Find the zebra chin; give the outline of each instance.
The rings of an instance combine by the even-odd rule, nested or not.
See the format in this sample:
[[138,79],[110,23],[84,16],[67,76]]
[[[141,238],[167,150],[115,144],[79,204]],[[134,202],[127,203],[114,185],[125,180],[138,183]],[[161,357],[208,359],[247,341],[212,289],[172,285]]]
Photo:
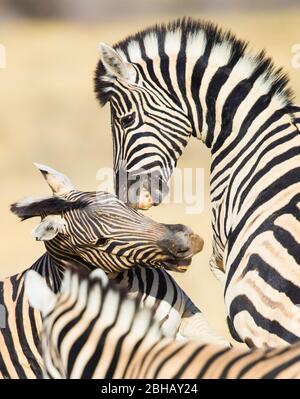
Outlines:
[[192,257],[189,258],[184,260],[180,260],[174,261],[164,262],[163,267],[166,270],[174,272],[182,273],[186,272],[189,268],[191,264],[192,260]]

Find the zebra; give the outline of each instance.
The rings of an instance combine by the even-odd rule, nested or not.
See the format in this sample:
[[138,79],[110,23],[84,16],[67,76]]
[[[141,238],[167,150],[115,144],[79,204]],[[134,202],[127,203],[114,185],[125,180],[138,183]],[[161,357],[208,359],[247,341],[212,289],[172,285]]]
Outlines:
[[[54,292],[58,292],[65,269],[74,263],[84,269],[90,271],[100,267],[132,296],[138,298],[141,304],[150,304],[155,307],[157,316],[166,335],[173,336],[178,330],[178,338],[195,337],[201,329],[208,339],[228,345],[229,344],[210,329],[203,315],[174,280],[163,268],[170,268],[176,271],[176,262],[180,271],[187,266],[191,256],[202,249],[203,241],[187,227],[176,225],[165,225],[155,222],[126,206],[113,195],[103,192],[84,192],[75,190],[69,179],[64,175],[47,166],[37,164],[39,168],[53,192],[53,196],[48,198],[29,198],[12,205],[11,210],[23,220],[35,216],[41,216],[42,220],[33,231],[33,237],[45,242],[46,252],[29,268],[40,274],[47,284]],[[24,272],[3,280],[0,284],[0,303],[5,310],[6,315],[4,328],[0,328],[0,378],[42,378],[42,361],[39,345],[39,335],[41,327],[41,314],[29,307],[28,300],[24,292]],[[172,255],[166,247],[171,248]]]
[[100,57],[95,73],[95,92],[102,106],[109,102],[111,111],[116,189],[118,195],[134,207],[145,209],[160,203],[167,192],[168,181],[191,136],[200,140],[211,150],[210,193],[212,206],[213,252],[209,263],[212,271],[220,281],[224,292],[228,324],[234,338],[251,346],[279,346],[296,342],[300,336],[300,212],[300,108],[294,104],[287,77],[264,52],[253,54],[248,50],[248,44],[210,22],[184,18],[166,24],[156,25],[130,36],[111,47],[103,43],[99,45]]
[[54,294],[37,273],[31,271],[26,274],[25,287],[31,306],[42,312],[43,328],[41,340],[44,363],[44,378],[60,379],[65,378],[77,379],[106,378],[146,378],[150,379],[163,378],[220,378],[225,379],[256,378],[300,378],[300,342],[281,348],[238,349],[205,342],[199,340],[180,342],[165,336],[151,307],[140,308],[138,301],[130,298],[116,285],[109,281],[103,271],[99,271],[96,276],[80,273],[75,270],[68,270],[65,274],[60,293]]

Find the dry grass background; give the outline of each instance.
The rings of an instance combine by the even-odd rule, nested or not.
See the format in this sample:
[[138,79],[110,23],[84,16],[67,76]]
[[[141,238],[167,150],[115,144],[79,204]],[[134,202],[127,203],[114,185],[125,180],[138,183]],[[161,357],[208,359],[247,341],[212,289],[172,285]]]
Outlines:
[[[98,58],[97,43],[103,41],[112,44],[126,35],[163,19],[159,17],[148,19],[144,18],[96,25],[56,22],[34,22],[2,23],[0,27],[0,40],[7,48],[7,69],[0,69],[0,177],[1,184],[0,207],[1,234],[0,245],[0,278],[16,273],[30,266],[43,251],[43,245],[32,240],[30,232],[38,220],[32,220],[21,223],[9,211],[9,204],[22,197],[48,195],[49,191],[43,179],[33,167],[32,162],[36,161],[50,165],[67,174],[81,190],[93,190],[97,188],[96,171],[101,167],[111,166],[112,151],[108,108],[100,109],[94,97],[92,80],[94,68]],[[226,335],[225,313],[221,289],[208,269],[208,261],[211,250],[210,208],[208,183],[209,157],[208,151],[199,143],[192,141],[178,166],[205,167],[205,209],[200,215],[186,215],[184,205],[160,206],[147,213],[159,221],[185,223],[203,236],[206,243],[204,251],[195,257],[191,270],[184,275],[175,275],[188,293],[206,314],[212,325],[221,333]],[[277,63],[290,73],[292,86],[299,102],[300,96],[299,80],[300,70],[291,68],[291,45],[300,42],[299,22],[300,12],[286,13],[270,13],[266,15],[251,13],[244,15],[201,15],[232,29],[239,37],[248,39],[256,50],[266,47]]]

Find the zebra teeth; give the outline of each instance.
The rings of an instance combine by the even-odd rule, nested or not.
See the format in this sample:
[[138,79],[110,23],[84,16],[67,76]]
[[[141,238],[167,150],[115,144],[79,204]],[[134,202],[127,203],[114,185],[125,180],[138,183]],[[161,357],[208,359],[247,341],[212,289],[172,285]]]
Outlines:
[[190,256],[189,258],[183,259],[177,259],[173,260],[165,261],[163,265],[164,269],[175,272],[183,273],[187,271],[191,263],[192,259]]

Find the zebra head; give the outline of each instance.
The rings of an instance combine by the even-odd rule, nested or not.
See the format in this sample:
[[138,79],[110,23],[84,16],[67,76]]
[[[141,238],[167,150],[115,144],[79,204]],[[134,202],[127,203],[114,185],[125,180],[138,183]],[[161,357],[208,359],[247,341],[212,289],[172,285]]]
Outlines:
[[273,98],[275,109],[280,109],[292,104],[286,77],[263,52],[253,55],[247,48],[247,43],[238,39],[229,31],[224,30],[209,22],[183,18],[167,24],[153,26],[130,36],[112,47],[100,44],[100,58],[95,74],[95,90],[101,105],[110,102],[114,148],[115,185],[118,196],[132,205],[143,209],[159,204],[165,194],[168,180],[191,135],[202,141],[210,148],[213,155],[220,150],[236,124],[245,130],[252,119],[247,120],[248,114],[257,115],[257,109],[265,109],[262,105],[253,106],[253,101],[262,96],[261,104],[268,104]]
[[[180,90],[185,90],[185,76],[184,63],[177,62],[178,71],[175,66],[175,52],[180,50],[180,42],[176,43],[176,32],[167,32],[163,29],[160,37],[155,31],[150,29],[127,39],[119,43],[112,48],[105,44],[99,44],[100,58],[95,74],[95,90],[101,105],[110,102],[113,140],[115,183],[116,192],[119,198],[134,207],[147,210],[150,206],[159,204],[168,191],[168,182],[173,170],[187,143],[189,138],[193,132],[192,122],[187,108],[181,100],[184,95]],[[173,80],[181,79],[180,88],[174,85]]]
[[31,198],[13,204],[10,209],[23,220],[39,215],[43,221],[32,231],[35,239],[44,241],[49,254],[55,259],[78,260],[86,264],[99,267],[109,273],[126,270],[137,265],[144,266],[163,267],[167,269],[181,272],[185,271],[191,262],[192,255],[202,250],[203,240],[189,228],[179,224],[169,225],[155,222],[129,207],[115,196],[106,192],[86,192],[75,190],[69,179],[64,175],[47,166],[36,164],[45,178],[53,193],[52,197],[35,199]]

